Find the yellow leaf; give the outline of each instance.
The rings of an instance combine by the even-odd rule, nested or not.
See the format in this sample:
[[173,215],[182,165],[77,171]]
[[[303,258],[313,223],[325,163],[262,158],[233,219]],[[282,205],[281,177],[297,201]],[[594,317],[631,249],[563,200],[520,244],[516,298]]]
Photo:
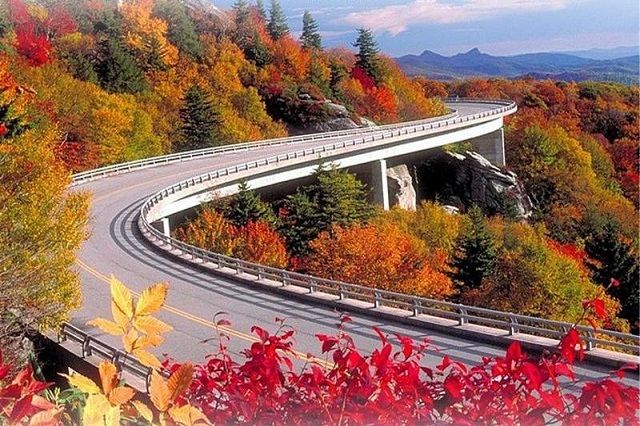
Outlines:
[[94,326],[99,328],[106,333],[116,336],[120,336],[125,334],[124,329],[120,325],[108,320],[101,318],[97,318],[87,322],[87,326],[88,325]]
[[158,283],[144,290],[136,305],[135,314],[138,316],[152,314],[161,308],[165,302],[168,290],[168,284],[164,283]]
[[153,334],[151,335],[141,336],[136,343],[136,348],[143,349],[151,347],[156,347],[160,345],[164,340],[163,336]]
[[168,387],[171,393],[171,400],[173,401],[187,389],[191,383],[193,378],[194,369],[191,363],[184,363],[174,372],[171,375],[168,380]]
[[127,353],[132,353],[135,349],[136,340],[138,339],[138,334],[135,329],[131,329],[124,337],[123,335],[123,342],[124,348]]
[[136,329],[145,334],[150,335],[155,335],[167,332],[172,330],[172,327],[160,320],[156,318],[148,316],[135,317],[133,324]]
[[83,411],[83,419],[82,423],[85,425],[104,425],[104,415],[111,407],[111,406],[105,396],[101,394],[92,394],[87,399]]
[[110,283],[111,295],[113,301],[123,314],[125,314],[129,318],[133,318],[133,299],[131,293],[128,288],[112,275],[110,279]]
[[124,334],[128,328],[129,329],[131,322],[130,318],[125,315],[114,301],[112,301],[111,304],[112,315],[117,325],[124,330],[123,333]]
[[108,396],[109,402],[114,405],[119,405],[127,403],[135,395],[135,391],[131,388],[127,387],[119,387],[112,389]]
[[145,350],[139,349],[135,349],[132,353],[136,358],[141,363],[146,366],[156,369],[162,368],[161,362],[151,353]]
[[140,415],[147,421],[150,423],[154,422],[153,421],[153,414],[150,408],[149,408],[143,403],[139,401],[133,401],[132,403],[135,408]]
[[119,406],[112,406],[106,411],[104,421],[104,425],[107,426],[120,426],[120,419],[121,415]]
[[149,388],[150,398],[155,407],[160,411],[166,411],[168,408],[171,401],[171,393],[167,385],[162,377],[154,369],[151,376]]
[[64,410],[63,406],[58,408],[55,408],[44,411],[40,411],[32,416],[29,422],[29,426],[44,426],[55,425],[59,424],[58,418]]
[[169,410],[169,414],[173,420],[177,423],[187,426],[206,425],[210,424],[204,414],[194,407],[190,405],[186,405],[179,407],[173,407]]
[[100,394],[101,392],[100,388],[90,379],[80,374],[75,374],[71,375],[67,375],[63,374],[64,377],[66,377],[70,385],[80,390],[81,392],[89,394]]
[[117,369],[115,365],[111,363],[103,361],[99,366],[99,372],[103,393],[106,395],[108,395],[116,384],[118,379],[117,374]]

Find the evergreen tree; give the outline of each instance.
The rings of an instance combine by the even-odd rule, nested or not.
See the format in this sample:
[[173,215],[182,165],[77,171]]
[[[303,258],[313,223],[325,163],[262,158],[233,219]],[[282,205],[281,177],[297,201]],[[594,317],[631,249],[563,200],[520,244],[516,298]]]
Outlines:
[[378,55],[379,53],[379,49],[372,33],[370,29],[360,28],[358,31],[358,37],[354,45],[354,46],[358,48],[358,52],[356,55],[357,60],[355,65],[365,71],[368,75],[372,77],[377,84],[380,83],[381,78],[380,73],[380,68]]
[[102,87],[111,92],[124,93],[136,93],[145,90],[147,86],[143,72],[137,65],[133,57],[117,38],[110,38],[102,41],[100,47],[99,61],[96,67],[96,71]]
[[92,62],[87,56],[79,53],[75,53],[67,56],[66,59],[67,64],[72,75],[77,79],[97,84],[99,84],[99,79]]
[[303,23],[302,34],[300,39],[304,48],[311,50],[312,49],[316,49],[320,50],[322,47],[322,41],[321,36],[319,32],[319,27],[317,23],[312,16],[308,10],[305,10],[303,17]]
[[495,269],[497,259],[495,245],[493,238],[487,228],[485,218],[480,208],[474,205],[468,212],[468,218],[469,222],[456,244],[456,254],[453,260],[453,266],[456,271],[453,277],[463,286],[469,288],[476,288],[480,286],[483,278],[491,274]]
[[264,4],[262,0],[257,0],[256,3],[256,8],[259,16],[261,20],[266,21],[267,14],[265,9]]
[[282,224],[282,232],[292,253],[298,255],[306,253],[308,249],[308,243],[323,231],[330,230],[334,225],[347,226],[368,221],[374,213],[374,208],[368,204],[366,198],[367,194],[365,185],[352,174],[333,167],[320,166],[315,174],[316,183],[299,189],[296,194],[287,197],[284,203],[284,208],[287,213]]
[[620,301],[622,306],[621,317],[629,320],[634,333],[638,332],[638,321],[640,306],[640,289],[638,285],[638,281],[640,270],[638,259],[631,246],[623,241],[619,231],[615,225],[606,224],[601,231],[589,238],[585,248],[588,255],[598,263],[590,265],[593,272],[593,280],[606,288],[610,283],[612,279],[618,280],[619,286],[609,288],[609,293]]
[[180,111],[180,115],[182,123],[181,133],[182,139],[180,149],[185,150],[199,149],[216,145],[214,138],[215,136],[215,130],[218,123],[218,116],[203,90],[199,85],[194,85],[189,88],[186,93],[183,107]]
[[239,186],[239,192],[230,197],[220,206],[224,217],[237,226],[244,226],[250,221],[264,221],[272,225],[276,222],[276,218],[270,205],[262,200],[257,192],[249,188],[247,182],[242,182]]
[[278,0],[271,0],[270,19],[267,28],[270,36],[273,40],[277,40],[286,35],[289,34],[289,28],[287,23],[286,16]]
[[167,22],[168,26],[168,31],[167,36],[170,42],[177,47],[183,53],[193,59],[198,60],[202,59],[203,47],[196,32],[194,24],[187,12],[187,7],[184,2],[177,0],[161,0],[156,3],[154,13]]
[[236,0],[232,8],[234,12],[234,21],[235,25],[234,38],[234,42],[243,50],[247,49],[252,43],[255,32],[252,25],[251,18],[251,13],[246,0]]

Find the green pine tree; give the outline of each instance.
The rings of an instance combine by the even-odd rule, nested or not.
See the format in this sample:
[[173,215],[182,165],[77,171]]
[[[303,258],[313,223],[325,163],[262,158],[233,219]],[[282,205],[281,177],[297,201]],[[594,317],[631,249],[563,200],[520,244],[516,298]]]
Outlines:
[[258,16],[264,21],[266,21],[267,13],[262,0],[257,0],[256,3],[256,9],[258,13]]
[[304,48],[311,50],[312,49],[322,49],[322,40],[321,36],[319,32],[319,27],[317,23],[312,16],[308,10],[305,10],[303,16],[303,23],[302,34],[300,39]]
[[216,127],[218,123],[218,116],[202,88],[198,85],[193,85],[187,91],[185,95],[184,105],[180,112],[180,116],[182,123],[181,133],[182,139],[180,146],[180,150],[190,150],[208,147],[216,145],[215,136]]
[[102,87],[109,91],[119,93],[137,93],[146,89],[147,85],[145,77],[142,71],[136,63],[132,55],[128,52],[118,38],[110,38],[102,41],[100,45],[99,60],[95,69]]
[[265,221],[271,224],[275,224],[276,218],[271,205],[263,201],[255,190],[250,189],[246,182],[242,182],[239,186],[239,192],[228,198],[221,204],[220,209],[225,218],[237,226],[244,226],[250,221]]
[[235,28],[233,37],[235,42],[241,49],[245,50],[252,44],[255,31],[252,24],[250,10],[246,0],[236,0],[233,6]]
[[330,230],[334,225],[347,226],[368,221],[374,213],[374,208],[366,202],[367,194],[365,185],[352,174],[332,166],[328,167],[321,165],[315,173],[316,183],[299,189],[296,193],[286,198],[284,204],[284,209],[287,213],[281,225],[281,231],[291,252],[296,255],[305,254],[308,250],[308,243],[316,237],[320,232]]
[[270,36],[273,40],[277,40],[286,35],[289,34],[289,28],[287,22],[286,16],[278,0],[271,0],[270,17],[267,27]]
[[354,46],[358,48],[358,53],[356,53],[356,66],[362,69],[373,78],[376,84],[380,83],[381,77],[379,59],[379,49],[371,30],[365,28],[361,28],[357,30],[358,32],[358,37],[354,45]]
[[201,60],[203,53],[203,47],[196,32],[194,23],[188,14],[186,5],[183,1],[177,0],[161,0],[156,3],[154,10],[154,14],[166,21],[168,25],[168,29],[167,36],[170,42],[178,48],[183,53],[195,60]]
[[487,228],[486,221],[481,209],[477,206],[473,206],[469,211],[467,216],[469,221],[466,226],[456,245],[456,254],[453,260],[453,266],[456,271],[453,278],[462,286],[466,288],[476,288],[480,286],[483,278],[488,276],[495,270],[497,258],[494,240]]
[[597,264],[590,265],[593,272],[593,280],[606,288],[613,278],[619,282],[619,286],[609,288],[609,294],[621,301],[622,308],[620,316],[630,322],[633,332],[638,333],[638,321],[640,309],[640,289],[638,282],[640,267],[637,254],[635,254],[632,246],[624,242],[620,233],[616,226],[610,223],[604,226],[602,230],[588,239],[585,248],[589,257],[596,260]]

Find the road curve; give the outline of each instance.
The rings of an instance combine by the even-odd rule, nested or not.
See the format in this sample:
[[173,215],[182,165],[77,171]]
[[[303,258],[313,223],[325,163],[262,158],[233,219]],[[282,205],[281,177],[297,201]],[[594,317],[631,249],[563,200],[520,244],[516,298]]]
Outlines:
[[[251,326],[259,325],[271,331],[276,331],[275,317],[286,318],[287,324],[296,330],[296,348],[302,354],[311,353],[320,356],[316,333],[334,333],[339,314],[330,309],[287,298],[208,274],[196,268],[159,254],[139,233],[136,223],[140,207],[150,195],[181,180],[213,170],[232,166],[245,161],[288,152],[292,147],[282,145],[235,153],[230,153],[111,176],[77,186],[75,190],[87,191],[92,194],[90,236],[78,253],[78,270],[81,277],[84,298],[82,307],[74,313],[71,323],[118,347],[118,340],[84,324],[92,318],[110,315],[108,276],[113,274],[138,293],[154,282],[169,282],[170,288],[167,305],[159,316],[174,327],[158,353],[167,353],[178,360],[202,361],[207,353],[215,352],[216,342],[201,343],[215,335],[212,321],[215,313],[224,312],[233,325],[227,332],[231,336],[230,350],[236,354],[254,340],[250,331]],[[497,347],[423,329],[419,329],[359,315],[352,315],[353,321],[347,328],[359,347],[367,351],[376,345],[378,339],[371,327],[376,326],[388,333],[399,333],[418,339],[429,338],[434,348],[429,354],[426,362],[436,362],[445,354],[452,358],[469,364],[481,362],[482,356],[494,356],[504,352],[504,348]],[[491,104],[460,104],[455,106],[460,116],[469,115],[499,107]],[[608,375],[608,368],[589,366],[576,371],[583,378],[598,378]],[[309,148],[326,144],[327,140],[300,143],[299,147]]]

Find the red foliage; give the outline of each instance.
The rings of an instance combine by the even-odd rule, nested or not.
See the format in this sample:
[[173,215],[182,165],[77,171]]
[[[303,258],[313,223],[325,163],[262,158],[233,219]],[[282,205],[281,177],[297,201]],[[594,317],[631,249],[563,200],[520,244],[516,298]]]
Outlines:
[[28,59],[31,64],[35,66],[39,66],[43,65],[49,61],[51,52],[51,46],[46,36],[37,34],[34,27],[31,25],[24,25],[16,29],[16,47],[19,53]]
[[8,422],[7,424],[23,424],[23,421],[31,419],[30,424],[58,424],[56,418],[63,411],[38,394],[40,394],[52,384],[35,380],[32,368],[28,366],[20,371],[11,378],[12,369],[10,365],[4,364],[1,349],[0,351],[0,417]]
[[[614,379],[585,383],[581,390],[566,391],[560,379],[575,381],[572,364],[581,357],[582,343],[576,329],[571,329],[560,345],[558,353],[544,356],[538,360],[529,359],[517,341],[508,348],[504,357],[484,358],[481,364],[470,367],[445,357],[435,369],[425,366],[422,361],[429,342],[417,343],[405,336],[395,335],[393,339],[376,329],[380,339],[379,345],[370,355],[364,355],[356,348],[352,339],[343,329],[349,317],[343,317],[337,335],[317,334],[326,362],[313,358],[300,372],[294,371],[293,358],[307,358],[293,349],[293,332],[284,327],[280,319],[280,332],[272,334],[259,327],[251,328],[258,340],[242,353],[246,359],[242,365],[231,358],[226,345],[228,337],[219,333],[219,351],[196,369],[195,377],[184,399],[197,407],[215,424],[237,423],[246,424],[457,424],[613,424],[637,422],[639,390]],[[170,371],[176,371],[179,365],[165,360],[165,367]],[[622,369],[615,373],[620,379],[624,375]],[[218,325],[227,325],[228,321],[220,320]]]
[[5,124],[1,122],[0,123],[0,137],[2,137],[8,133],[8,130]]
[[365,91],[372,89],[376,87],[374,79],[369,75],[366,71],[359,67],[354,67],[351,72],[352,78],[356,79],[361,85]]

